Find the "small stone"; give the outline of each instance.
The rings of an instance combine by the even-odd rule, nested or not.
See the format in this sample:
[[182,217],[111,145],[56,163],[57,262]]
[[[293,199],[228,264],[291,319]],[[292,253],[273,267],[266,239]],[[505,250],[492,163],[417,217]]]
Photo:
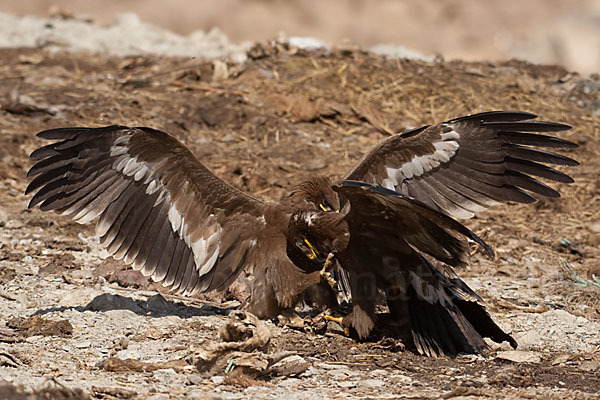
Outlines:
[[272,366],[272,370],[276,376],[296,376],[301,374],[307,370],[311,366],[305,359],[298,355],[293,355],[283,359]]
[[165,393],[157,393],[152,395],[151,395],[148,397],[145,398],[148,400],[167,400],[171,397],[167,394]]
[[318,376],[324,372],[318,369],[313,367],[314,366],[309,366],[307,370],[303,372],[300,376],[302,377],[306,377],[306,378],[314,376]]
[[542,355],[538,352],[513,350],[511,351],[507,351],[499,352],[496,356],[496,358],[513,362],[518,363],[540,363]]
[[596,233],[600,233],[600,223],[589,223],[588,222],[587,227],[591,232]]
[[336,383],[339,387],[349,389],[349,388],[353,388],[357,386],[357,382],[353,381],[336,381]]
[[389,378],[388,378],[390,382],[392,382],[396,385],[400,384],[405,385],[409,385],[413,383],[413,379],[408,376],[402,375],[394,375]]
[[563,364],[570,360],[570,358],[573,356],[570,354],[563,354],[558,356],[552,361],[552,365],[558,365]]
[[91,345],[91,341],[87,340],[84,341],[73,343],[73,347],[82,349],[85,348],[89,348]]
[[220,385],[224,383],[224,377],[220,376],[212,376],[210,379],[212,383],[217,384],[215,385]]
[[370,378],[372,379],[366,379],[361,381],[361,384],[371,388],[379,388],[385,385],[387,383],[380,379],[374,379]]
[[532,346],[539,346],[544,341],[544,337],[536,330],[530,330],[517,335],[516,335],[515,339],[519,345],[520,348],[528,348]]
[[204,380],[200,375],[196,374],[193,374],[188,376],[188,382],[193,385],[200,386],[204,384]]
[[349,370],[349,367],[345,365],[341,364],[335,364],[321,363],[317,363],[315,366],[319,368],[325,369],[328,370]]
[[373,378],[378,378],[385,377],[390,375],[390,373],[382,369],[376,369],[369,372],[369,376]]
[[22,221],[18,220],[14,219],[16,220],[10,220],[5,222],[5,224],[4,224],[7,229],[16,229],[20,228],[24,226],[24,224]]

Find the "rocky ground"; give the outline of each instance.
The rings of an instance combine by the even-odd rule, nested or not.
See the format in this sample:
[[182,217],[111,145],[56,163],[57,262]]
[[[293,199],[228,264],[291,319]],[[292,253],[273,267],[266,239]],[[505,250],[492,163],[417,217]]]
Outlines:
[[[0,231],[0,397],[7,398],[211,398],[431,398],[595,398],[600,390],[600,280],[600,214],[599,147],[600,79],[585,79],[560,67],[538,66],[516,61],[498,63],[430,62],[386,59],[357,51],[309,52],[277,43],[252,47],[245,65],[161,56],[118,57],[20,48],[0,50]],[[564,197],[527,206],[508,206],[487,211],[466,224],[496,249],[495,262],[476,252],[471,268],[458,272],[488,303],[495,320],[520,342],[517,352],[495,344],[487,354],[433,360],[407,352],[397,339],[377,337],[360,343],[343,336],[332,325],[327,333],[279,326],[270,320],[255,333],[253,358],[241,352],[246,344],[235,344],[237,353],[215,351],[224,344],[221,327],[236,318],[232,293],[192,299],[173,297],[110,260],[98,245],[91,226],[81,226],[61,217],[27,209],[26,171],[32,164],[27,155],[43,143],[33,135],[43,129],[60,126],[121,124],[149,126],[169,132],[188,145],[205,165],[240,189],[267,200],[278,200],[293,184],[313,173],[341,177],[370,146],[392,133],[465,114],[492,109],[518,109],[538,113],[541,118],[571,124],[575,129],[560,135],[581,145],[568,154],[583,164],[568,171],[577,183],[557,186]],[[229,360],[238,360],[233,372]]]

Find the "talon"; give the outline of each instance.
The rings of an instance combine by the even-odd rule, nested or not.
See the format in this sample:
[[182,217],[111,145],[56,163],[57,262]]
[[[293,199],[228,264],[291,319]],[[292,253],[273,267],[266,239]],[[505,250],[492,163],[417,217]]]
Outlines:
[[344,335],[348,337],[350,336],[350,331],[348,327],[346,327],[342,324],[343,318],[344,317],[334,317],[330,315],[325,314],[324,317],[325,320],[335,322],[339,324],[344,330]]
[[321,271],[320,272],[320,276],[327,281],[330,286],[334,289],[337,284],[336,280],[332,278],[328,270],[331,266],[333,262],[334,255],[333,253],[329,253]]

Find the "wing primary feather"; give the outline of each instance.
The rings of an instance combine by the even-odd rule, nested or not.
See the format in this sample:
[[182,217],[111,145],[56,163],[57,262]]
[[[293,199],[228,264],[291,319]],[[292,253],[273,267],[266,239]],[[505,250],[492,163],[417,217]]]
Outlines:
[[557,198],[561,196],[557,191],[537,180],[529,176],[516,171],[509,170],[504,174],[507,178],[509,183],[513,185],[533,192],[544,196],[552,198]]
[[59,213],[67,215],[76,215],[92,200],[106,190],[110,190],[111,186],[116,183],[118,177],[115,176],[107,178],[104,182],[100,182],[97,186],[89,185],[80,189],[76,192],[64,196],[61,192],[45,200],[40,206],[41,211],[55,210]]
[[578,166],[579,164],[577,161],[565,156],[547,151],[523,146],[515,144],[504,144],[502,147],[507,155],[516,158],[564,166]]
[[537,117],[537,115],[531,113],[519,111],[489,111],[487,112],[478,113],[456,118],[449,121],[451,123],[455,122],[468,121],[497,122],[516,121],[520,121],[533,119]]
[[527,160],[519,159],[507,156],[504,162],[507,168],[508,169],[537,176],[557,182],[568,183],[573,183],[574,181],[571,177],[561,172],[542,164]]
[[41,147],[33,151],[29,156],[31,159],[35,160],[39,160],[47,158],[61,154],[59,152],[55,150],[55,145],[56,147],[57,143],[51,143],[51,144]]
[[534,132],[556,132],[565,131],[571,129],[571,126],[559,123],[540,121],[530,121],[520,122],[483,122],[482,126],[500,131],[511,131]]
[[538,134],[523,132],[515,132],[499,131],[497,134],[504,142],[514,144],[526,145],[560,149],[565,148],[576,148],[579,146],[572,142],[560,138]]

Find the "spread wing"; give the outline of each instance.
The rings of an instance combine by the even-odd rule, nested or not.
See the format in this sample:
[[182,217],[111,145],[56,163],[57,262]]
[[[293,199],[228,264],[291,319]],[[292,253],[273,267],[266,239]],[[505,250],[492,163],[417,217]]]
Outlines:
[[25,193],[36,191],[28,207],[39,205],[41,210],[51,210],[70,217],[80,223],[86,223],[98,217],[96,233],[110,254],[132,265],[136,269],[180,293],[193,294],[198,292],[225,288],[245,266],[265,226],[264,212],[269,206],[237,190],[215,176],[198,161],[180,142],[165,133],[148,128],[131,128],[123,126],[111,126],[100,128],[69,128],[48,130],[39,133],[38,137],[57,141],[33,152],[31,158],[38,161],[28,172],[29,178],[34,176]]
[[536,196],[559,197],[559,193],[530,175],[540,177],[553,181],[569,183],[574,182],[569,176],[541,163],[569,166],[578,165],[577,161],[565,156],[537,148],[542,147],[557,149],[576,148],[577,144],[555,137],[539,134],[539,132],[556,132],[570,129],[569,125],[531,120],[537,116],[528,113],[512,111],[493,111],[458,118],[431,126],[427,126],[390,137],[379,144],[347,175],[346,179],[362,181],[383,186],[410,196],[454,217],[464,219],[472,217],[476,213],[496,204],[509,202],[530,203],[537,201]]

